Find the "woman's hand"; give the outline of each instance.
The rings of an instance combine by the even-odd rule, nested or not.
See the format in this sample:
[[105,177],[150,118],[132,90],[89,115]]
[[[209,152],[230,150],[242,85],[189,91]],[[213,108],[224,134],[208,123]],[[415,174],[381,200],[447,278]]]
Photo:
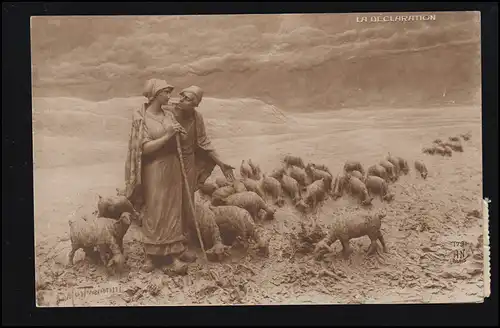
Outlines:
[[235,168],[227,164],[223,163],[222,162],[219,166],[226,179],[231,182],[234,181],[234,175],[233,171]]
[[177,122],[174,122],[172,125],[167,128],[167,133],[168,135],[172,135],[176,133],[180,133],[182,135],[186,135],[187,133],[183,127]]

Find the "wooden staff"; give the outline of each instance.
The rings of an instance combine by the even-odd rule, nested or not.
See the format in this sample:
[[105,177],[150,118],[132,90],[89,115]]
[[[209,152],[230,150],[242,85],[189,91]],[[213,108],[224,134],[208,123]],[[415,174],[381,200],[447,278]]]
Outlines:
[[181,146],[180,137],[179,133],[176,134],[177,149],[179,157],[181,168],[181,172],[183,177],[185,189],[188,196],[189,203],[192,215],[197,233],[200,244],[203,252],[205,261],[208,261],[201,234],[196,217],[195,209],[191,198],[191,194],[186,172],[183,160],[182,150]]

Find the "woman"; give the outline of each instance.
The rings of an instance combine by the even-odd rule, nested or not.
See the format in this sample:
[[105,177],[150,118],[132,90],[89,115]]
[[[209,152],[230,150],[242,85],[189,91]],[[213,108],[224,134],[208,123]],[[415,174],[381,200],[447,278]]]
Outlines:
[[[235,179],[232,172],[234,168],[221,161],[206,134],[202,116],[195,109],[201,101],[203,94],[201,88],[191,87],[181,92],[181,100],[173,110],[164,110],[161,106],[167,104],[174,88],[162,80],[152,79],[147,82],[143,95],[149,99],[139,110],[134,113],[126,167],[126,194],[136,208],[141,209],[144,241],[145,259],[143,270],[150,273],[166,257],[172,257],[172,267],[166,269],[178,274],[185,274],[187,270],[187,262],[195,261],[195,256],[187,250],[187,222],[192,219],[190,206],[187,197],[191,197],[193,204],[195,187],[206,180],[217,164],[228,179]],[[179,132],[181,139],[182,158],[188,179],[190,195],[186,194],[177,148],[176,136]]]

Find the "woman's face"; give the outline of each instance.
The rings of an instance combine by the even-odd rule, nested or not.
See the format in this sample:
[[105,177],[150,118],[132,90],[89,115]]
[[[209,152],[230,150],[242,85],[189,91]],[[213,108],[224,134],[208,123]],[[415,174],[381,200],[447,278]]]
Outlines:
[[185,93],[180,94],[179,107],[183,110],[193,110],[196,106],[196,97],[193,93],[187,92],[183,92]]
[[171,89],[164,89],[158,93],[156,97],[158,101],[161,105],[165,105],[168,104],[169,99],[170,99],[172,91]]

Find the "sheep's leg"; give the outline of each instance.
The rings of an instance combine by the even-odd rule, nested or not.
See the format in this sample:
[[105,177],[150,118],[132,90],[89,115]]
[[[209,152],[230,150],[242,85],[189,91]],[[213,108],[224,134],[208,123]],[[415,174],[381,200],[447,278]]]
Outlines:
[[388,251],[385,241],[381,232],[379,230],[378,235],[378,239],[380,242],[383,248],[383,251],[387,253]]
[[74,256],[77,250],[81,248],[81,246],[79,245],[73,245],[72,243],[72,248],[68,255],[68,261],[69,265],[73,265],[73,262]]

